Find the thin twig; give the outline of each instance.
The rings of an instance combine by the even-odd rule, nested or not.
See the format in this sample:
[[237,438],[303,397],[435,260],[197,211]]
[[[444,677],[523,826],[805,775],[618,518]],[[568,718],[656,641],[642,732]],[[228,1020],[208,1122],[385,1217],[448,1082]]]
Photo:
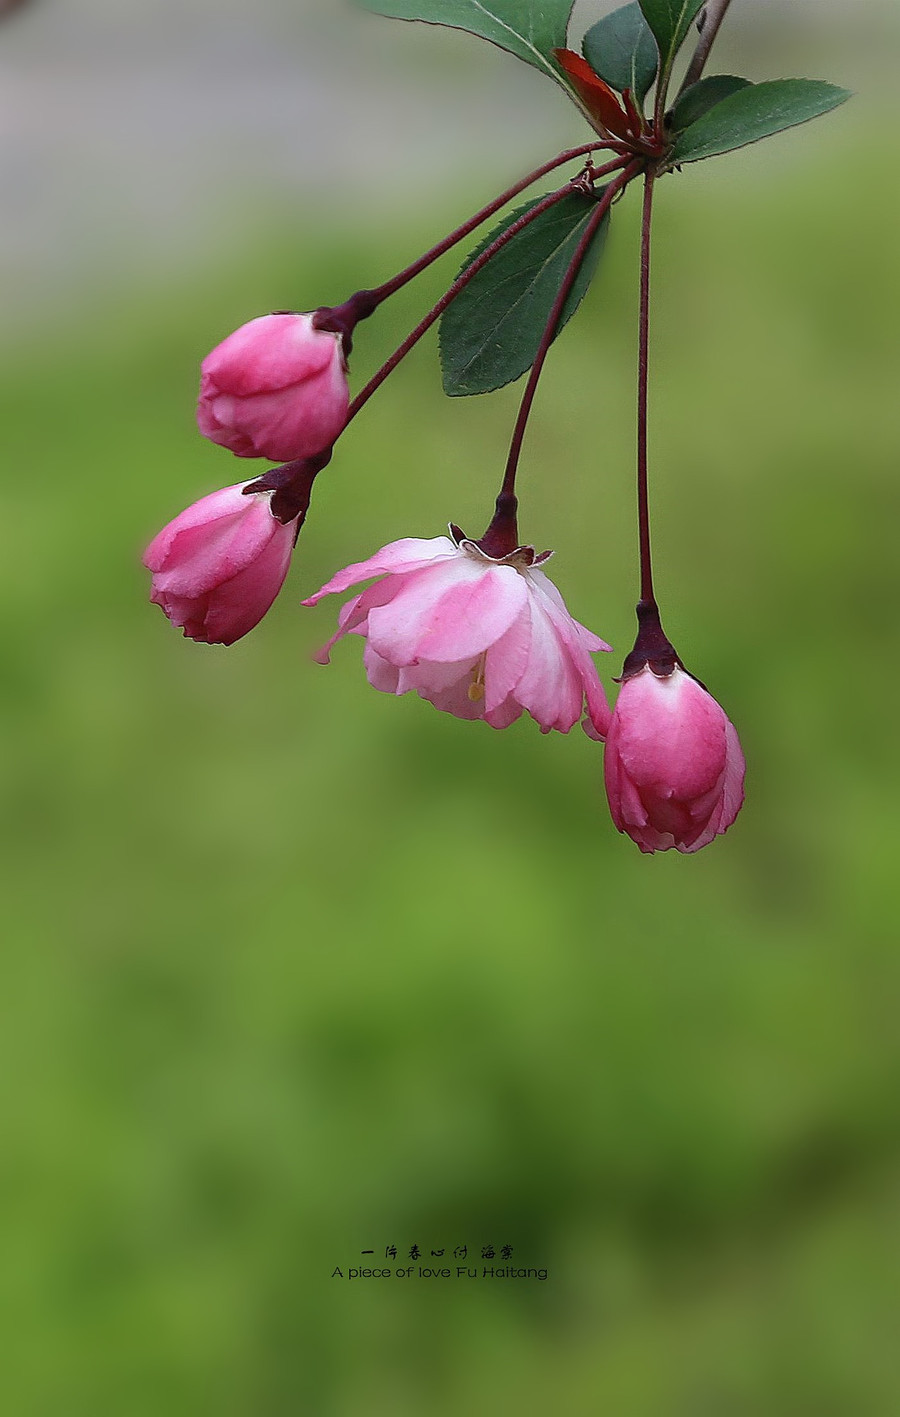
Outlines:
[[[348,411],[347,424],[353,419],[385,380],[431,327],[460,292],[499,251],[522,230],[539,216],[574,190],[572,182],[545,197],[508,227],[470,264],[466,267],[440,299],[355,397]],[[625,165],[622,159],[615,167]]]
[[554,300],[533,361],[516,419],[503,478],[492,521],[478,544],[489,556],[500,557],[508,555],[518,548],[517,500],[515,489],[516,474],[527,424],[547,354],[559,329],[566,303],[590,248],[615,198],[642,167],[641,159],[631,161],[605,189],[581,236]]
[[679,90],[679,95],[698,81],[702,75],[712,47],[730,4],[730,0],[710,0],[703,13],[704,18],[699,40]]
[[[606,146],[601,140],[569,149],[539,167],[508,189],[400,273],[371,292],[378,304],[400,289],[506,205],[522,192],[555,169],[576,158],[585,156]],[[618,167],[620,163],[614,162],[611,167]]]
[[501,494],[510,497],[514,494],[515,477],[526,425],[545,360],[557,332],[565,305],[583,262],[602,221],[608,212],[615,197],[640,170],[642,160],[638,159],[631,162],[606,188],[581,238],[556,296],[544,329],[523,396],[511,442]]
[[402,288],[530,186],[557,168],[578,157],[588,157],[588,169],[593,178],[617,169],[627,160],[619,150],[621,145],[615,144],[617,156],[603,167],[594,168],[590,159],[590,154],[605,148],[612,149],[614,145],[597,140],[562,152],[522,178],[392,278],[375,288],[358,290],[343,304],[333,307],[323,307],[314,314],[316,328],[343,333],[345,341],[345,352],[349,354],[353,331],[358,322],[371,316],[383,302]]

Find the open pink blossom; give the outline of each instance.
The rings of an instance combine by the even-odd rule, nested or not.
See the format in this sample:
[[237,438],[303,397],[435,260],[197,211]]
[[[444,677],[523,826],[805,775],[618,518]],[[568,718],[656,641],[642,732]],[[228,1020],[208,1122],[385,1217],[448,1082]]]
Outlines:
[[265,457],[279,462],[314,456],[332,445],[346,422],[349,398],[345,358],[340,334],[315,328],[311,313],[264,315],[243,325],[224,340],[202,362],[197,418],[201,433],[241,457]]
[[732,825],[742,804],[745,764],[737,733],[719,704],[696,680],[679,667],[661,677],[647,665],[622,683],[607,737],[603,772],[613,821],[619,830],[628,834],[645,854],[674,848],[687,854],[699,850]]
[[144,554],[143,563],[153,574],[150,600],[161,607],[173,625],[183,628],[185,636],[204,643],[232,644],[256,626],[272,605],[285,579],[294,543],[295,522],[283,524],[271,514],[271,492],[243,493],[241,483],[208,495],[182,512],[157,535]]
[[610,712],[591,654],[610,647],[571,617],[557,589],[539,567],[549,553],[535,559],[532,548],[521,548],[501,559],[490,558],[473,541],[445,538],[403,539],[386,546],[367,560],[344,569],[303,604],[315,605],[321,598],[378,575],[383,578],[343,606],[338,630],[316,658],[327,664],[333,643],[349,632],[366,637],[364,663],[370,684],[382,691],[399,695],[414,690],[441,710],[466,719],[482,719],[495,728],[507,727],[525,710],[546,730],[568,731],[581,718],[585,703],[598,736],[606,732]]

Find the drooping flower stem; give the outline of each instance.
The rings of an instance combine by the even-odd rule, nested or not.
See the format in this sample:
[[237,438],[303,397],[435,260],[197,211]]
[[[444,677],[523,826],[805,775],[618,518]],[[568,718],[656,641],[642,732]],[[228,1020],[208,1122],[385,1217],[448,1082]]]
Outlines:
[[637,486],[640,562],[640,594],[642,603],[654,604],[650,534],[648,486],[648,393],[649,371],[649,309],[652,208],[654,184],[654,174],[649,169],[645,172],[641,232],[639,337],[638,376],[637,456]]
[[679,90],[679,95],[701,78],[712,47],[730,4],[730,0],[710,0],[703,13],[704,17],[699,40]]
[[565,306],[587,253],[616,196],[643,167],[643,159],[634,159],[605,189],[580,239],[550,311],[526,385],[513,432],[501,489],[497,498],[495,515],[479,545],[491,556],[504,556],[517,548],[518,540],[515,480],[525,432],[538,384],[549,349],[555,337]]
[[622,677],[625,681],[649,664],[656,673],[664,676],[672,673],[679,662],[677,655],[662,628],[653,589],[648,490],[648,395],[649,373],[649,310],[652,209],[655,173],[649,168],[645,171],[641,229],[638,379],[637,454],[637,492],[640,558],[640,599],[637,609],[639,629],[634,648],[625,660]]
[[[439,318],[452,301],[492,258],[521,231],[545,211],[571,193],[579,179],[574,183],[569,183],[546,197],[503,231],[459,276],[435,305],[423,318],[351,402],[348,412],[347,424],[353,419],[391,373]],[[611,165],[616,168],[623,166],[624,158]],[[590,179],[582,177],[582,181],[593,180],[593,172]],[[602,168],[596,175],[607,170]]]
[[549,173],[568,162],[601,149],[614,150],[618,155],[613,161],[598,169],[589,167],[592,180],[622,166],[626,160],[624,145],[597,140],[566,150],[531,172],[504,192],[394,277],[375,288],[357,291],[340,306],[323,308],[316,312],[315,321],[317,328],[343,333],[348,352],[353,329],[358,322],[372,315],[383,302],[398,291],[504,207],[517,196]]

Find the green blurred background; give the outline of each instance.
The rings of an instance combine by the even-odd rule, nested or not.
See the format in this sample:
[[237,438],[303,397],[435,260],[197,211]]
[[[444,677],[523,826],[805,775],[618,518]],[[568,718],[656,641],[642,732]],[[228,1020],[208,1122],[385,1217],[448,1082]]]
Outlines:
[[[717,65],[760,78],[794,70],[856,85],[854,104],[817,124],[666,181],[658,200],[651,452],[659,588],[670,636],[739,726],[748,761],[748,802],[734,830],[696,857],[643,857],[608,821],[598,747],[580,735],[542,737],[529,719],[500,734],[370,690],[353,640],[324,671],[308,658],[332,628],[336,605],[298,606],[334,570],[398,536],[438,534],[450,518],[477,533],[487,520],[520,388],[465,402],[442,398],[433,347],[420,349],[351,429],[319,487],[285,592],[258,631],[229,651],[184,642],[148,602],[141,546],[180,507],[245,471],[192,427],[198,359],[233,327],[263,310],[332,302],[391,273],[508,181],[579,134],[578,119],[528,71],[478,43],[325,5],[228,6],[210,60],[208,3],[162,11],[152,34],[93,0],[78,50],[71,10],[47,0],[0,31],[9,83],[34,86],[0,164],[17,242],[2,247],[10,314],[2,341],[3,878],[0,1403],[15,1417],[547,1413],[617,1417],[887,1417],[900,1411],[897,1341],[900,1180],[896,815],[897,132],[877,88],[899,51],[890,7],[745,6]],[[558,551],[551,569],[574,614],[614,643],[607,679],[630,646],[636,593],[632,484],[637,232],[634,194],[618,209],[603,273],[549,363],[522,462],[523,535]],[[331,1272],[416,1244],[423,1250],[513,1246],[513,1265],[548,1267],[548,1281],[332,1280]],[[359,332],[353,372],[357,387],[455,271],[455,255]],[[288,151],[345,143],[344,161],[320,174],[268,170],[255,136],[262,92]],[[329,75],[337,127],[303,127],[289,81],[294,54],[303,72]],[[217,71],[226,32],[260,83],[222,85],[199,129],[189,101]],[[157,154],[122,95],[140,54]],[[179,166],[194,141],[211,154],[194,187]],[[183,183],[160,215],[168,169]],[[263,58],[283,63],[273,97]]]

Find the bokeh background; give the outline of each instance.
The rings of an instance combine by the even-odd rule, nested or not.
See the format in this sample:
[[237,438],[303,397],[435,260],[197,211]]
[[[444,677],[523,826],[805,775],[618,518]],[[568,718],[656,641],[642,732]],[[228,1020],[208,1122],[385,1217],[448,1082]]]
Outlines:
[[[659,589],[672,639],[739,725],[749,764],[747,804],[735,829],[697,857],[644,857],[609,824],[598,747],[579,734],[543,738],[529,719],[499,735],[367,687],[354,640],[326,671],[309,663],[337,608],[298,606],[334,569],[401,535],[436,535],[449,519],[480,532],[489,512],[520,390],[462,402],[441,396],[434,346],[420,348],[349,432],[321,483],[285,592],[259,630],[229,651],[184,642],[148,602],[141,546],[179,508],[244,471],[192,425],[198,359],[232,328],[261,311],[333,302],[390,274],[535,162],[582,137],[578,116],[540,76],[473,38],[374,18],[336,0],[36,0],[0,25],[0,374],[3,759],[0,1225],[0,1403],[14,1417],[413,1416],[469,1412],[664,1417],[887,1417],[900,1411],[897,1335],[900,1247],[896,582],[898,131],[892,104],[900,42],[896,4],[737,0],[714,67],[758,78],[801,73],[853,86],[855,101],[828,119],[666,181],[658,200],[651,446]],[[553,571],[574,613],[615,644],[609,677],[631,644],[636,583],[632,490],[637,231],[634,194],[618,210],[602,275],[547,366],[522,465],[523,533],[558,550]],[[548,1281],[332,1280],[331,1271],[416,1244],[423,1250],[513,1246],[513,1265],[548,1267]],[[353,373],[358,386],[453,275],[456,255],[397,297],[358,337]]]

